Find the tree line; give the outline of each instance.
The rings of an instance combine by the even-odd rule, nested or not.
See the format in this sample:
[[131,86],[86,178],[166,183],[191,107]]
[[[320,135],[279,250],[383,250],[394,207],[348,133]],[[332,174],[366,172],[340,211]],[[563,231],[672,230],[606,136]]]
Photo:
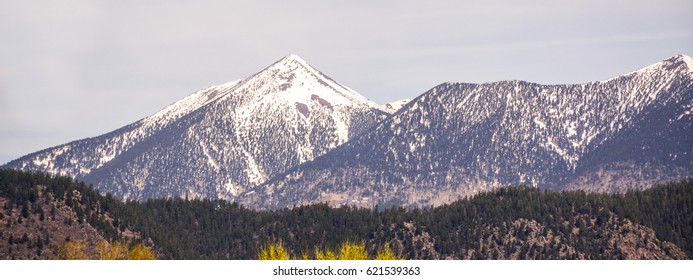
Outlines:
[[[11,170],[0,170],[0,195],[16,206],[33,200],[42,192],[70,204],[83,222],[89,223],[111,242],[123,240],[125,231],[137,232],[140,240],[150,242],[158,257],[166,259],[259,259],[263,248],[275,241],[281,241],[282,250],[293,258],[308,254],[315,259],[317,251],[338,253],[345,244],[362,244],[369,257],[374,258],[384,248],[391,248],[394,256],[408,259],[447,258],[477,258],[481,259],[510,258],[566,259],[574,258],[616,259],[625,257],[610,248],[609,232],[616,232],[629,222],[651,228],[659,240],[678,245],[690,259],[693,253],[693,181],[689,180],[621,194],[601,194],[578,191],[562,192],[541,190],[523,186],[502,188],[441,206],[422,209],[406,209],[399,207],[367,209],[320,204],[270,211],[256,211],[238,204],[221,200],[169,198],[122,202],[109,194],[103,195],[90,186],[64,177]],[[531,241],[537,236],[543,236],[544,244]]]

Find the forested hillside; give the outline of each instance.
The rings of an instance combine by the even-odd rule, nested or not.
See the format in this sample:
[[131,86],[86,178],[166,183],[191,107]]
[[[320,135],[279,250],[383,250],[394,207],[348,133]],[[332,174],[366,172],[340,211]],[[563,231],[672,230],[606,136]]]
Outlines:
[[129,229],[108,211],[115,206],[124,204],[108,195],[103,197],[92,187],[65,177],[53,177],[40,173],[29,173],[0,169],[0,259],[150,259],[155,257],[151,249],[143,245],[138,233]]
[[[208,200],[191,200],[176,198],[121,202],[108,195],[102,195],[90,187],[67,178],[9,170],[0,170],[0,201],[3,205],[0,218],[0,258],[11,258],[9,235],[26,226],[27,216],[39,228],[46,227],[46,220],[53,220],[49,209],[34,206],[46,200],[62,202],[75,213],[74,224],[88,225],[109,242],[129,240],[134,244],[141,240],[155,250],[158,258],[171,259],[257,259],[259,249],[280,241],[291,256],[311,255],[318,248],[337,251],[342,244],[349,242],[364,243],[371,256],[386,247],[405,259],[681,259],[693,256],[693,181],[685,181],[620,195],[594,194],[582,192],[552,192],[523,187],[503,188],[439,207],[423,209],[388,208],[382,209],[335,208],[322,204],[271,211],[254,211],[234,203]],[[47,258],[45,254],[14,256],[20,258]],[[27,238],[36,245],[35,236]],[[62,224],[70,223],[63,218]]]

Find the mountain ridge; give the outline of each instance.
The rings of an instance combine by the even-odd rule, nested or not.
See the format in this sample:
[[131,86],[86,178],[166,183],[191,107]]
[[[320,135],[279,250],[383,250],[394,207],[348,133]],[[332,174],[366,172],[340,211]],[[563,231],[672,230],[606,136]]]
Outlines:
[[[538,187],[563,188],[572,180],[591,182],[569,187],[598,191],[621,191],[646,188],[653,184],[693,176],[693,164],[690,132],[693,126],[688,105],[692,104],[693,82],[688,56],[679,55],[607,81],[572,85],[542,85],[521,81],[504,81],[480,84],[458,83],[443,83],[411,101],[404,109],[389,117],[361,136],[315,160],[294,168],[288,173],[271,180],[241,196],[244,204],[271,208],[322,202],[338,205],[345,204],[372,207],[377,204],[418,206],[439,205],[477,192],[508,185],[525,184]],[[583,175],[589,177],[598,173],[595,168],[630,165],[613,172],[637,171],[644,180],[634,185],[626,186],[626,176],[622,173],[614,183],[609,174],[596,179],[575,179]],[[654,159],[640,159],[637,150],[642,141],[650,141],[654,150],[643,149]],[[663,142],[665,133],[670,139],[667,147],[657,146],[655,140]],[[666,160],[668,148],[674,160]],[[610,148],[593,151],[610,143]]]
[[564,85],[546,85],[516,80],[476,84],[445,82],[413,99],[378,105],[320,72],[296,55],[287,55],[249,77],[200,90],[141,120],[100,136],[79,140],[30,154],[8,163],[4,167],[66,175],[95,184],[102,191],[111,192],[123,199],[144,199],[156,197],[218,198],[241,202],[250,207],[271,208],[320,202],[371,207],[375,205],[429,206],[438,205],[480,192],[508,185],[528,185],[543,188],[614,192],[646,188],[655,184],[693,176],[693,97],[693,58],[678,55],[605,81]]

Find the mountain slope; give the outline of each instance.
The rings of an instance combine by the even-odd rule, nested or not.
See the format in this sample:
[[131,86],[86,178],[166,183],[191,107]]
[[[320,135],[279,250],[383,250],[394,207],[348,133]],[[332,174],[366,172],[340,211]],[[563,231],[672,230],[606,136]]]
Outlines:
[[[118,240],[126,244],[131,242],[142,243],[141,233],[132,230],[129,226],[119,222],[112,211],[116,208],[122,209],[124,204],[110,196],[104,197],[85,184],[75,182],[68,178],[53,177],[40,173],[30,173],[13,170],[1,169],[0,175],[0,221],[3,225],[0,234],[0,259],[66,259],[70,257],[98,259],[97,246],[100,242]],[[84,250],[75,250],[80,247],[67,245],[68,240],[74,242],[84,242]]]
[[679,55],[639,70],[607,81],[576,85],[542,85],[520,81],[506,81],[482,84],[447,83],[439,85],[412,101],[401,110],[372,129],[322,157],[293,169],[242,196],[242,202],[253,207],[271,208],[319,202],[365,206],[401,205],[412,206],[438,205],[488,189],[502,186],[523,184],[552,188],[576,188],[604,191],[621,191],[626,189],[650,187],[655,183],[693,176],[693,64],[690,57]]
[[179,196],[232,199],[235,195],[299,164],[313,159],[340,145],[387,116],[384,109],[350,89],[341,85],[313,68],[296,55],[289,55],[250,77],[199,91],[147,118],[102,136],[77,141],[29,155],[8,163],[5,167],[24,170],[33,170],[65,175],[94,184],[102,191],[110,192],[124,199],[145,199],[153,197]]

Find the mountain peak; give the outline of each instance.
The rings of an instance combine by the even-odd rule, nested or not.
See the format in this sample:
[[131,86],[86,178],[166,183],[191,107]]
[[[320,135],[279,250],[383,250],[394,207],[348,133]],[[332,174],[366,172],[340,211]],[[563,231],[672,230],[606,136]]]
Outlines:
[[682,54],[678,54],[678,55],[673,56],[664,60],[661,62],[659,63],[669,63],[674,64],[683,63],[681,62],[688,64],[689,67],[693,65],[691,65],[692,58],[686,55]]
[[362,96],[353,90],[339,83],[313,67],[297,55],[289,54],[239,84],[240,91],[251,92],[258,99],[268,99],[264,101],[273,103],[280,102],[291,104],[307,105],[317,100],[324,106],[343,105],[351,107],[355,105],[376,108],[385,112],[379,105]]
[[687,60],[691,60],[691,57],[684,54],[678,54],[673,57],[673,58]]
[[289,62],[293,61],[301,63],[307,63],[302,58],[295,54],[289,54],[285,56],[279,61],[285,62]]
[[296,55],[288,55],[245,79],[206,88],[192,94],[145,119],[100,136],[76,141],[54,148],[47,149],[10,162],[7,167],[66,175],[91,183],[103,190],[125,199],[146,199],[152,197],[231,198],[290,168],[311,160],[343,144],[350,138],[360,134],[389,115],[376,104],[318,71]]
[[638,74],[641,75],[652,75],[652,72],[657,72],[661,71],[674,73],[678,73],[686,75],[693,75],[693,59],[689,56],[683,54],[679,54],[653,64],[644,67],[634,71],[611,78],[601,82],[607,82],[615,80],[624,77]]
[[693,69],[693,58],[689,56],[683,54],[679,54],[675,56],[670,59],[676,61],[681,61],[685,63],[689,69]]
[[318,71],[311,66],[307,62],[297,55],[293,54],[290,54],[285,56],[270,66],[269,69],[277,69],[275,68],[283,69],[286,71],[295,71],[298,67],[302,67],[312,72]]
[[669,58],[636,71],[634,72],[645,73],[652,71],[662,71],[670,73],[677,73],[685,75],[693,75],[693,59],[686,55],[682,54],[678,54]]

